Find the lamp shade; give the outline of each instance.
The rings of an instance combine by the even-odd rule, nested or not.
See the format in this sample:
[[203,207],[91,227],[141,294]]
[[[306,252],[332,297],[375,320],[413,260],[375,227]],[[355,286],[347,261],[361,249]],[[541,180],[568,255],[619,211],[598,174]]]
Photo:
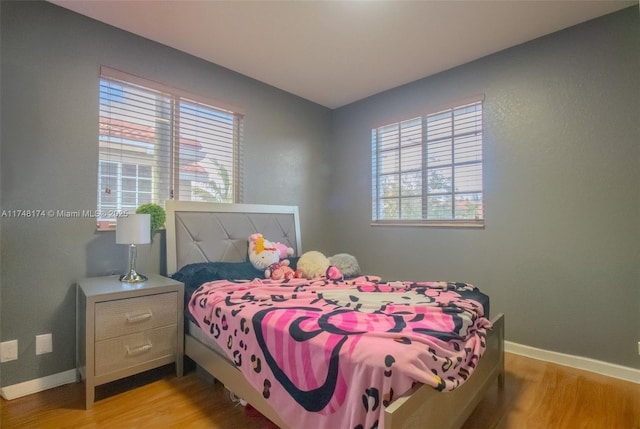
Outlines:
[[116,244],[145,244],[150,243],[151,237],[150,214],[132,214],[126,217],[121,217],[117,218],[116,227]]

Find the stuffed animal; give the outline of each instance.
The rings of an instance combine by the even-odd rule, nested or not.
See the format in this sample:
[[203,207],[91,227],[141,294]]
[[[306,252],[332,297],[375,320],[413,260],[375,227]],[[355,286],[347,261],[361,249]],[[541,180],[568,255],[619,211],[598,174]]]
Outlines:
[[253,266],[257,269],[265,272],[265,278],[269,278],[277,280],[293,278],[296,274],[289,266],[290,262],[286,259],[281,260],[283,255],[293,255],[293,249],[279,243],[273,243],[265,238],[261,233],[254,233],[249,238],[248,249],[249,259]]
[[326,271],[325,276],[327,279],[334,280],[342,280],[345,278],[344,277],[340,270],[336,266],[330,265],[328,269]]
[[308,251],[301,255],[297,263],[297,269],[301,271],[301,275],[305,278],[310,279],[324,275],[331,264],[324,254],[318,251]]
[[354,256],[346,253],[341,253],[332,256],[328,258],[331,265],[337,267],[345,278],[355,277],[361,275],[359,264]]
[[290,262],[289,260],[285,259],[269,266],[265,271],[265,277],[274,280],[287,280],[292,278],[296,278],[296,272],[289,266]]
[[264,238],[262,234],[256,233],[249,236],[248,251],[249,259],[253,266],[258,270],[264,271],[271,265],[280,262],[280,251],[269,241]]
[[338,268],[334,266],[332,266],[328,258],[320,252],[316,251],[309,251],[302,254],[297,263],[297,268],[301,277],[309,279],[324,277],[328,278],[332,280],[337,280],[343,278],[342,274]]
[[289,247],[284,244],[279,242],[275,242],[274,245],[278,250],[279,251],[280,259],[285,259],[294,255],[294,249],[291,247]]

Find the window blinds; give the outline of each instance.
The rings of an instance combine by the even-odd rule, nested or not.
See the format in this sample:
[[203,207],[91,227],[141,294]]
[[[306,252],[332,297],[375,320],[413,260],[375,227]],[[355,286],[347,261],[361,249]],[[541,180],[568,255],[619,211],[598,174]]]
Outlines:
[[133,213],[140,204],[152,202],[162,205],[168,199],[237,202],[241,199],[241,148],[243,128],[243,115],[235,109],[217,107],[213,103],[168,87],[114,70],[102,67],[100,82],[99,139],[98,206],[101,220],[113,220],[121,213]]
[[484,219],[483,194],[483,146],[482,99],[432,113],[372,129],[372,220],[376,223],[406,223],[441,224],[445,223],[481,226]]

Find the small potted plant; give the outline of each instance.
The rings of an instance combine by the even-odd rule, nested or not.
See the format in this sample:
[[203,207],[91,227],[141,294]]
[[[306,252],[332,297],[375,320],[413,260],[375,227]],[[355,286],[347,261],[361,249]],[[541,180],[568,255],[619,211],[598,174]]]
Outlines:
[[155,203],[147,203],[139,206],[136,210],[136,214],[150,214],[151,232],[152,239],[156,232],[163,228],[165,223],[166,217],[166,213],[163,207]]

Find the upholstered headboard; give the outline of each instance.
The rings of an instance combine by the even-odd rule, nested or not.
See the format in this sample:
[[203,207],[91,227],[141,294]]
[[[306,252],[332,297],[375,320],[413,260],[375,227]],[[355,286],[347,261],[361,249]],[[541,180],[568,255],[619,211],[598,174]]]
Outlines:
[[166,201],[167,272],[169,276],[187,264],[201,262],[241,262],[247,260],[248,236],[258,231],[271,241],[283,243],[293,248],[297,256],[301,253],[301,242],[298,207],[292,206],[232,204],[179,201]]

